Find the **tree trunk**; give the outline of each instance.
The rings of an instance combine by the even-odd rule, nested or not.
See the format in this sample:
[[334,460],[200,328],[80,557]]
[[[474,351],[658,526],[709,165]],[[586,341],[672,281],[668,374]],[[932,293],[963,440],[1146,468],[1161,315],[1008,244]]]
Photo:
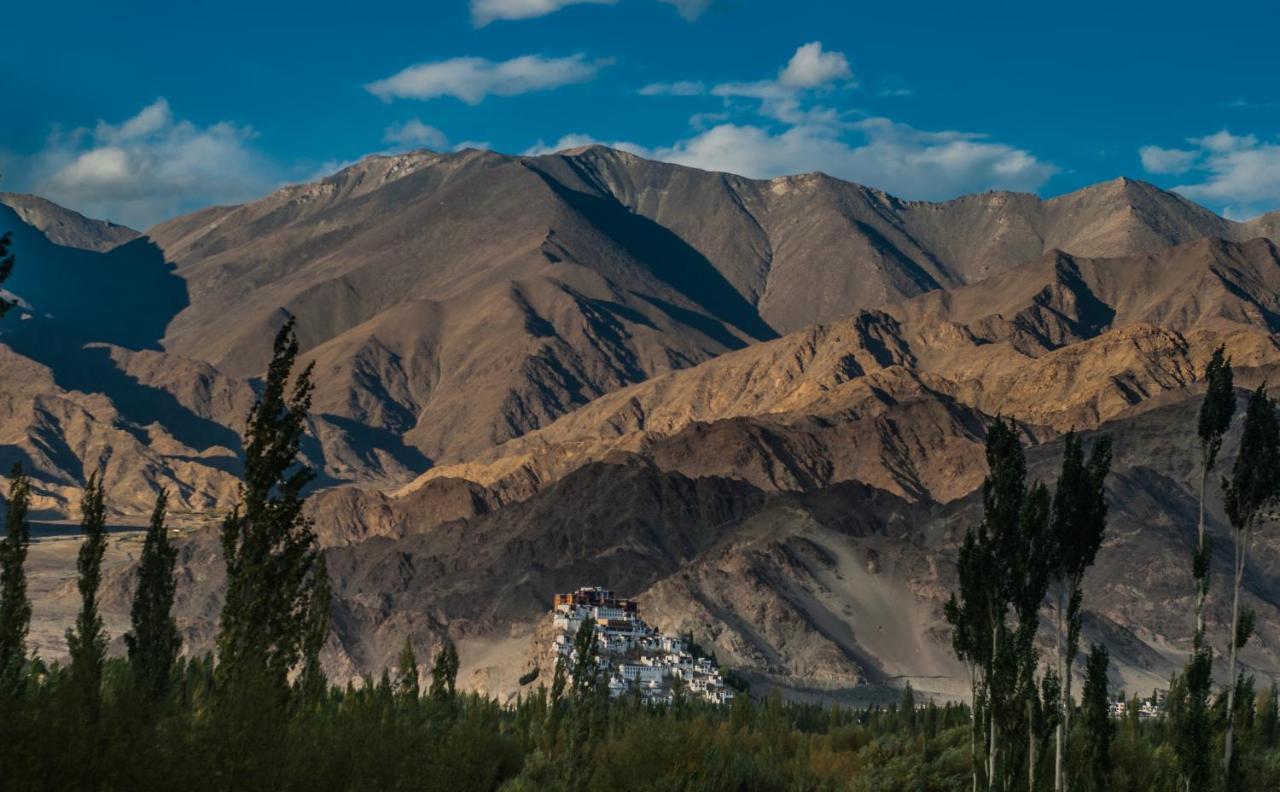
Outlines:
[[[1204,607],[1207,591],[1206,578],[1196,578],[1196,619],[1195,648],[1198,649],[1205,629]],[[1203,556],[1205,549],[1206,532],[1205,517],[1205,495],[1209,472],[1208,465],[1203,465],[1199,496],[1198,542],[1198,552]],[[1207,564],[1205,572],[1207,577]]]
[[[1034,713],[1034,702],[1028,697],[1027,704],[1028,759],[1028,792],[1035,792],[1036,786],[1036,737]],[[1034,685],[1032,691],[1034,692]]]
[[[1065,713],[1067,706],[1064,698],[1060,696],[1059,706],[1060,710],[1059,722],[1056,726],[1055,733],[1055,751],[1054,788],[1055,792],[1062,792],[1064,783],[1063,775],[1065,742],[1064,723]],[[1059,584],[1057,593],[1056,612],[1056,644],[1055,653],[1056,665],[1060,686],[1063,682],[1064,672],[1063,619],[1064,612],[1063,606],[1062,588]]]
[[[1062,701],[1063,705],[1061,726],[1063,735],[1064,753],[1066,749],[1066,743],[1069,738],[1071,714],[1073,709],[1072,688],[1072,668],[1074,660],[1069,644],[1063,654]],[[1068,792],[1070,786],[1064,760],[1061,775],[1061,792]],[[1074,583],[1066,593],[1066,602],[1074,601],[1077,583]],[[1068,623],[1067,630],[1071,629]]]
[[979,730],[978,713],[978,700],[977,671],[975,666],[971,665],[969,669],[970,675],[971,699],[971,759],[973,779],[973,792],[979,792],[979,770],[978,751],[977,747]]
[[1246,529],[1239,532],[1236,538],[1232,615],[1232,624],[1229,638],[1230,644],[1230,652],[1229,669],[1230,673],[1228,689],[1224,760],[1224,773],[1230,773],[1233,750],[1235,698],[1237,671],[1237,635],[1239,615],[1239,600],[1244,568],[1247,537],[1247,525]]
[[[989,738],[988,753],[988,788],[992,790],[997,789],[996,774],[998,755],[997,703],[994,696],[991,674],[987,674],[988,698]],[[994,618],[992,624],[992,651],[991,660],[992,668],[996,668],[999,648],[999,628]]]

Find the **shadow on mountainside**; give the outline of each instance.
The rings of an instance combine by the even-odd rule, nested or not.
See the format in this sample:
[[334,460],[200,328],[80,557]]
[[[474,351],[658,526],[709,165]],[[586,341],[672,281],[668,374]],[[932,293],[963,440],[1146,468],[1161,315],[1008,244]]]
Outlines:
[[61,321],[34,318],[6,323],[1,339],[19,353],[49,367],[58,386],[64,390],[103,394],[108,397],[124,419],[141,428],[158,422],[182,444],[199,452],[216,445],[238,452],[241,444],[239,436],[234,430],[193,412],[168,391],[143,384],[119,368],[111,353],[111,347],[93,343]]
[[778,333],[762,319],[754,306],[743,297],[703,255],[668,229],[653,221],[636,214],[614,201],[574,190],[535,168],[531,168],[557,195],[638,261],[646,265],[653,275],[712,314],[758,340],[778,338]]
[[5,287],[31,305],[36,316],[51,316],[91,341],[105,342],[132,349],[160,349],[159,342],[172,318],[189,304],[186,284],[164,258],[162,251],[149,238],[139,238],[102,253],[52,244],[40,231],[24,223],[13,210],[0,204],[0,233],[12,231],[16,267]]

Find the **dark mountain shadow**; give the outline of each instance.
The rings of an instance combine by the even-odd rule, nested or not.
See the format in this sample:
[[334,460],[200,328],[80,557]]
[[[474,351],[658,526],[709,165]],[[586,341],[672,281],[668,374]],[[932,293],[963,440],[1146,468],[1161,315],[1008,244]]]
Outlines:
[[160,349],[158,342],[172,318],[189,304],[187,286],[165,259],[160,249],[149,238],[141,237],[103,253],[56,245],[37,229],[23,222],[11,208],[0,204],[0,233],[12,232],[16,269],[4,287],[30,304],[37,315],[51,315],[89,340],[106,342],[132,349]]
[[778,333],[764,321],[751,303],[738,293],[708,259],[667,228],[629,210],[617,202],[571,189],[540,170],[530,166],[530,170],[536,174],[564,201],[626,250],[633,258],[646,264],[650,272],[671,287],[720,318],[758,340],[778,338]]
[[235,431],[216,422],[198,415],[182,404],[170,392],[144,385],[118,368],[107,346],[87,345],[87,339],[58,321],[34,317],[5,323],[0,338],[17,352],[49,367],[58,386],[64,390],[105,394],[125,419],[139,427],[159,422],[181,443],[198,451],[219,445],[239,452],[241,439]]
[[698,312],[683,308],[653,296],[632,292],[637,297],[644,300],[660,310],[670,318],[699,332],[730,350],[742,349],[748,344],[728,331],[723,325],[712,318]]
[[370,461],[374,462],[371,452],[375,449],[383,451],[389,455],[399,464],[410,470],[422,472],[433,466],[431,460],[417,448],[406,444],[400,435],[392,431],[367,425],[353,419],[332,414],[326,413],[316,416],[342,431],[355,449],[370,456]]

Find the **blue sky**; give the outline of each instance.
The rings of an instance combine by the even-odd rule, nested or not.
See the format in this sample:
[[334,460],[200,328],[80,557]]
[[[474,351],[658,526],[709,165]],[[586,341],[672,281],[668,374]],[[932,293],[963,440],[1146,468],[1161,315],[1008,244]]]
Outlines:
[[875,3],[738,0],[437,0],[413,3],[229,2],[203,8],[181,3],[15,3],[5,10],[5,46],[0,49],[0,164],[3,189],[38,192],[86,213],[141,227],[205,205],[246,200],[379,151],[481,145],[513,154],[594,141],[619,145],[647,156],[760,177],[818,169],[908,198],[939,199],[995,187],[1054,195],[1121,175],[1151,180],[1237,219],[1280,208],[1280,53],[1274,38],[1280,16],[1276,3],[1079,2],[1071,4],[917,2]]

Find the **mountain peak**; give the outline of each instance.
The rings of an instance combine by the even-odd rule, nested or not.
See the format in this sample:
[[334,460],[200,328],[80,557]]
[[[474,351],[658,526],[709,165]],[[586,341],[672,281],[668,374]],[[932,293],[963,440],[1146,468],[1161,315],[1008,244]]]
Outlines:
[[93,219],[37,195],[4,192],[0,194],[0,203],[11,208],[21,221],[37,229],[52,242],[62,246],[100,252],[104,252],[140,236],[139,232],[125,226],[108,221]]

